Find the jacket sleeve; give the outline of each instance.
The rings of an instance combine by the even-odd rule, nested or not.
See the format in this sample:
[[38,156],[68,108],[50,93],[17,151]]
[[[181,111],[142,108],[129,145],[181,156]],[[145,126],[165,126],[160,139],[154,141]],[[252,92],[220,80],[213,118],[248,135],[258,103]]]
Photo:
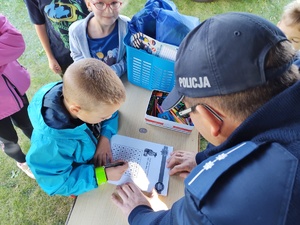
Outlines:
[[110,140],[113,135],[117,133],[118,129],[118,121],[119,115],[117,110],[112,116],[112,117],[107,120],[103,121],[101,124],[101,135],[106,137]]
[[121,61],[113,65],[111,65],[111,68],[115,71],[119,78],[120,77],[127,71],[127,68],[126,57],[124,56]]
[[[25,43],[21,33],[8,21],[6,17],[1,14],[0,15],[0,67],[9,63],[16,60],[21,56],[25,49]],[[0,68],[0,72],[2,72],[1,68]]]
[[92,164],[87,164],[88,158],[82,154],[88,151],[91,151],[92,146],[86,143],[82,142],[66,140],[55,140],[44,135],[38,134],[37,135],[34,130],[32,137],[32,144],[26,158],[26,160],[36,179],[41,188],[49,195],[64,195],[62,196],[78,195],[96,188],[98,187],[95,176],[94,167]]
[[77,61],[84,58],[83,54],[80,47],[81,46],[80,41],[78,38],[78,35],[76,35],[76,28],[78,23],[76,22],[69,27],[69,41],[71,56],[74,61]]
[[118,54],[119,54],[118,58],[117,63],[111,66],[111,67],[116,73],[120,78],[127,70],[126,49],[125,45],[123,42],[124,38],[126,35],[128,31],[128,24],[127,24],[130,20],[130,18],[126,16],[120,15],[119,16],[119,28],[118,26],[119,32],[119,50]]
[[163,225],[167,224],[178,225],[184,224],[195,225],[212,225],[203,214],[199,211],[194,203],[193,199],[190,199],[190,195],[186,195],[185,197],[175,202],[169,210],[161,211],[154,212],[152,209],[147,206],[142,205],[135,208],[130,214],[128,218],[129,225],[141,225],[139,224],[148,225]]

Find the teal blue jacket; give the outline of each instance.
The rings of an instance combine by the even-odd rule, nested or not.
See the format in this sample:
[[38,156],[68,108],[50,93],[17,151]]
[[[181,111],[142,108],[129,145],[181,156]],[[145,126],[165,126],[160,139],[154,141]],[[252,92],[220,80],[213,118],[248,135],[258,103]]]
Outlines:
[[[30,119],[34,128],[31,140],[31,146],[27,155],[26,160],[35,177],[38,184],[48,195],[61,195],[65,196],[76,195],[89,191],[98,187],[94,170],[94,165],[89,163],[93,157],[96,150],[97,140],[85,122],[71,129],[57,129],[50,127],[45,123],[42,112],[44,97],[54,86],[61,85],[59,81],[58,83],[51,83],[43,87],[36,93],[31,102],[28,109]],[[101,134],[109,138],[117,132],[118,113],[115,113],[110,120],[104,121],[107,123],[101,126]]]

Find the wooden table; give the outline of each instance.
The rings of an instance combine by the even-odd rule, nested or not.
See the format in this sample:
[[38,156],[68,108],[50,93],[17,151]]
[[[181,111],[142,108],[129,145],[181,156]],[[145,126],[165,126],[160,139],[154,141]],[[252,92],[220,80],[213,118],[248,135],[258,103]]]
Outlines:
[[[134,85],[128,82],[126,78],[122,78],[127,94],[126,101],[120,109],[119,134],[152,142],[173,146],[175,150],[187,150],[197,152],[199,144],[198,132],[194,128],[191,134],[185,134],[158,127],[152,125],[146,124],[144,118],[146,110],[151,93],[150,91]],[[115,186],[110,184],[104,184],[96,189],[78,196],[69,214],[69,216],[66,222],[67,225],[101,225],[123,225],[128,224],[127,219],[115,205],[111,202],[111,194],[115,191]],[[182,178],[175,176],[170,177],[168,196],[160,196],[160,199],[169,207],[177,200],[184,195],[184,187]],[[140,128],[144,128],[148,131],[145,133],[140,132]]]

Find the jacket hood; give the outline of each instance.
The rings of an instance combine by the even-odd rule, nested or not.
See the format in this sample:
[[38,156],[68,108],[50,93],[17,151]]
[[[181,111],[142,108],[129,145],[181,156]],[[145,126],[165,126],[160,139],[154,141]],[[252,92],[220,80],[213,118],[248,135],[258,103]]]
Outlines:
[[[55,109],[57,106],[57,102],[54,100],[57,93],[58,92],[54,92],[47,96],[45,100],[45,95],[53,88],[57,88],[57,86],[62,85],[62,82],[54,82],[56,83],[51,83],[44,86],[35,94],[32,100],[29,105],[28,110],[30,119],[35,130],[41,133],[57,138],[69,139],[70,138],[81,138],[86,137],[85,132],[85,130],[89,129],[85,123],[81,125],[74,128],[66,129],[58,129],[48,126],[44,119],[42,109],[44,103],[48,107]],[[51,115],[47,115],[47,117],[53,116],[55,121],[64,121],[69,120],[66,109],[62,106],[57,110],[53,110],[54,113]]]

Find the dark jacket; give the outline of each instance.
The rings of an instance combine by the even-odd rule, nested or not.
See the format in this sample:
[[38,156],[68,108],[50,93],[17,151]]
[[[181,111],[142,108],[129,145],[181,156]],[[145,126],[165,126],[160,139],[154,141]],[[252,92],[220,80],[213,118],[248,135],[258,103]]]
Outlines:
[[210,144],[209,149],[197,154],[196,159],[198,166],[193,170],[185,181],[185,196],[174,204],[170,210],[166,211],[154,212],[146,206],[139,206],[134,209],[129,216],[129,223],[135,225],[162,224],[199,225],[203,224],[210,225],[230,225],[234,224],[245,225],[294,225],[300,222],[300,169],[299,165],[300,147],[300,81],[275,97],[264,105],[244,121],[222,145],[215,147]]

